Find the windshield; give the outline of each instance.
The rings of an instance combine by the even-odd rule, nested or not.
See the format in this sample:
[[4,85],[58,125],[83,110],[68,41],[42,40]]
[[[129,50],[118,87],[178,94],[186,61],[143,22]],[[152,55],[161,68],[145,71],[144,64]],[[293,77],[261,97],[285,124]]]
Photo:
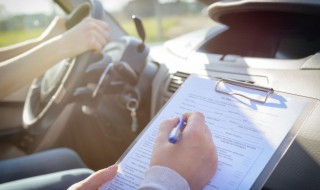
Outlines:
[[0,0],[0,47],[11,45],[20,42],[38,37],[50,23],[55,16],[60,15],[64,15],[63,11],[50,0],[28,0],[28,4],[23,0]]
[[[162,42],[198,29],[212,26],[214,22],[207,16],[207,5],[195,0],[109,0],[100,0],[103,4],[105,8],[118,22],[127,33],[133,36],[138,37],[135,27],[131,18],[133,14],[139,16],[143,21],[146,33],[146,43],[155,43]],[[0,0],[0,47],[6,46],[39,36],[49,24],[55,15],[64,15],[63,11],[50,0],[28,0],[28,3],[24,3],[24,0]],[[16,6],[22,3],[24,6]]]
[[102,0],[105,8],[119,23],[128,34],[137,37],[137,33],[132,20],[132,15],[136,15],[142,18],[145,30],[146,30],[146,39],[147,43],[155,43],[164,41],[195,30],[213,25],[213,21],[207,16],[207,5],[195,0],[116,0]]

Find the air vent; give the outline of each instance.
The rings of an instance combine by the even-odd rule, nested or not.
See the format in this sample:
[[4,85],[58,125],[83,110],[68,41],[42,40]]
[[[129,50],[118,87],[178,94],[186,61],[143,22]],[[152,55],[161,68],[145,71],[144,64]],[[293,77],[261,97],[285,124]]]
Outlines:
[[168,89],[169,92],[173,93],[180,87],[190,74],[188,73],[181,72],[177,72],[172,75],[171,75],[169,84],[167,89]]

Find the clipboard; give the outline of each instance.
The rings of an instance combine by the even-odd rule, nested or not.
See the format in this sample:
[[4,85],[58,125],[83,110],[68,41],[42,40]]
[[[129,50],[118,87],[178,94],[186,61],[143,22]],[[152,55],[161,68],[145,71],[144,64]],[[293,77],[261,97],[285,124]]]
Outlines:
[[[305,103],[305,105],[301,111],[295,119],[292,125],[289,130],[281,141],[280,145],[276,149],[270,158],[264,166],[262,170],[251,185],[249,189],[261,189],[270,175],[277,165],[291,144],[298,133],[300,128],[308,118],[311,114],[316,105],[319,104],[319,100],[278,91],[273,90],[275,89],[255,85],[243,82],[226,79],[222,79],[212,78],[202,76],[194,75],[190,75],[187,81],[191,78],[200,78],[198,79],[209,81],[215,84],[209,87],[213,93],[223,94],[224,98],[228,98],[238,101],[242,101],[242,99],[248,100],[248,106],[266,105],[273,106],[283,106],[286,102],[279,101],[279,105],[273,105],[277,103],[270,103],[271,99],[275,97],[285,97],[284,101],[289,98],[297,101],[301,101]],[[157,121],[169,109],[171,104],[175,103],[179,97],[181,93],[186,89],[185,84],[183,84],[164,106],[161,109],[156,115],[138,136],[121,157],[117,163],[120,165],[128,160],[131,153],[135,148],[140,149],[135,146],[140,146],[141,142],[149,132],[154,126]],[[248,89],[251,91],[256,91],[255,96],[251,97],[241,93],[238,91],[235,92],[230,90],[229,88],[221,88],[221,86],[232,85],[238,88]],[[108,183],[101,189],[108,189]],[[124,173],[127,171],[120,171]],[[259,96],[262,96],[261,100]]]
[[[255,102],[262,103],[266,103],[268,99],[271,94],[280,94],[286,97],[292,97],[297,99],[306,100],[307,104],[304,109],[298,117],[288,133],[267,164],[254,183],[250,189],[255,190],[261,189],[276,167],[280,160],[285,154],[288,149],[298,134],[299,130],[308,119],[317,105],[319,105],[320,101],[316,99],[304,96],[278,91],[276,91],[272,88],[262,86],[235,80],[229,79],[220,79],[216,79],[218,81],[214,91],[232,96],[239,96]],[[219,85],[224,84],[229,84],[244,87],[250,89],[256,90],[265,93],[264,98],[260,99],[253,98],[237,92],[230,92],[224,91],[219,88]]]

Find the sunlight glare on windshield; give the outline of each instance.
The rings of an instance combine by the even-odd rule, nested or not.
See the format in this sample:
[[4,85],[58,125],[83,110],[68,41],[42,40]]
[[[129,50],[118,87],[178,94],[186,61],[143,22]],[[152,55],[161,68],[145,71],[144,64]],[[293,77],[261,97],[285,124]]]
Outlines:
[[132,15],[136,15],[141,18],[146,29],[147,37],[146,39],[147,43],[153,43],[162,42],[189,32],[206,27],[211,26],[213,23],[207,15],[207,6],[196,0],[116,0],[118,1],[110,0],[102,0],[105,8],[120,24],[128,34],[137,37],[137,33],[131,18]]
[[[18,14],[16,13],[23,14],[28,14],[43,13],[47,14],[51,12],[52,10],[52,5],[51,1],[41,0],[28,0],[28,2],[27,4],[25,0],[0,0],[0,12],[2,17],[3,11],[5,11],[9,14]],[[16,6],[20,4],[23,4],[23,6]]]
[[104,4],[105,9],[111,12],[119,11],[120,10],[125,6],[127,5],[130,0],[116,0],[118,1],[110,0],[102,0],[103,6]]

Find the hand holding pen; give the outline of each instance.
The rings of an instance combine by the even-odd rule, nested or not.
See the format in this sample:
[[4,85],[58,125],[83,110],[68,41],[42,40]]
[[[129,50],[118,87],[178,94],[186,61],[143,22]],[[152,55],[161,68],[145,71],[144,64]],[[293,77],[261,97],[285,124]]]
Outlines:
[[[158,135],[155,143],[153,152],[151,157],[150,166],[164,166],[173,169],[186,179],[192,189],[202,189],[209,181],[216,171],[217,165],[217,155],[210,130],[209,129],[205,122],[203,114],[196,112],[187,113],[182,116],[183,119],[176,118],[163,121],[160,126]],[[173,130],[177,125],[180,126],[177,133],[173,136],[177,136],[178,143],[174,144],[168,141],[170,134],[174,134]]]

